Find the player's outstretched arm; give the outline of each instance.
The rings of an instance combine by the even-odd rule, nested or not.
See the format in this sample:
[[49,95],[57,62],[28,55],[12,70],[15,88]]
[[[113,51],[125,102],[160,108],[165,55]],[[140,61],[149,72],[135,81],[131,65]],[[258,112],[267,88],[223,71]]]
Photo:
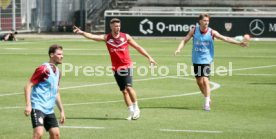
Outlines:
[[75,26],[73,26],[73,32],[81,35],[88,39],[91,39],[97,41],[105,41],[105,35],[97,35],[83,31],[77,27]]
[[65,120],[65,114],[63,106],[60,95],[60,94],[59,90],[57,93],[56,100],[56,104],[60,112],[60,123],[63,124],[64,124]]
[[24,112],[25,116],[29,116],[31,112],[32,109],[31,104],[31,89],[34,85],[30,80],[25,87],[24,89],[25,95],[25,100],[26,104],[25,111]]
[[186,36],[184,39],[184,40],[181,41],[174,54],[174,55],[178,55],[176,54],[180,53],[181,50],[185,45],[192,37],[194,32],[194,29],[192,29]]
[[246,41],[238,41],[232,38],[225,36],[224,36],[217,32],[218,31],[213,30],[213,32],[212,32],[214,36],[215,37],[225,42],[226,42],[238,45],[244,47],[248,47],[248,42]]
[[148,58],[148,59],[150,63],[151,64],[156,65],[157,63],[147,52],[146,50],[137,43],[136,42],[131,36],[127,34],[128,43],[141,54],[147,58]]

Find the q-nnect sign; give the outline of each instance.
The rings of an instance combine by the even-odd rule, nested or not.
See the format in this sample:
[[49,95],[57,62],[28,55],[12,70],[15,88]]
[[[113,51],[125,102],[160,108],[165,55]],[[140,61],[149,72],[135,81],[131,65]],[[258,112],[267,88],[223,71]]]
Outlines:
[[[122,32],[126,32],[134,36],[182,36],[186,34],[190,31],[190,29],[194,27],[196,23],[196,18],[191,18],[191,20],[187,19],[184,20],[179,17],[151,17],[115,17],[120,19],[121,21],[121,30]],[[110,29],[109,24],[106,24],[106,32],[110,32]],[[106,17],[106,23],[108,23],[110,19],[114,18],[112,17]]]
[[[109,21],[113,18],[119,18],[121,21],[121,31],[128,33],[133,36],[177,36],[181,37],[186,36],[189,31],[198,23],[198,17],[180,17],[176,16],[172,17],[168,17],[138,16],[139,17],[133,16],[118,16],[120,17],[112,16],[105,16],[106,23],[105,28],[106,33],[110,32]],[[276,37],[276,17],[211,17],[209,26],[213,29],[218,31],[223,35],[233,37],[238,36],[244,34],[249,34],[254,37]]]
[[185,24],[166,24],[166,22],[159,22],[155,23],[146,18],[145,19],[141,21],[139,27],[139,31],[143,34],[147,35],[148,34],[153,34],[155,30],[156,31],[159,33],[163,34],[165,32],[189,32],[189,30],[196,26],[192,24],[191,25]]

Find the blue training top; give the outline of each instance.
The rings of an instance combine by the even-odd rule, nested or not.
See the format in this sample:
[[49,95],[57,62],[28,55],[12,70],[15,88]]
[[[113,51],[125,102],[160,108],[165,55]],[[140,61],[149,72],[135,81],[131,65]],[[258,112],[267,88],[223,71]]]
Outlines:
[[214,55],[214,41],[212,35],[212,29],[208,27],[208,31],[204,34],[201,34],[199,25],[198,24],[195,28],[195,32],[193,36],[193,41],[192,58],[192,62],[195,64],[209,64],[213,61]]
[[42,82],[40,82],[32,88],[31,99],[32,108],[35,109],[37,109],[41,111],[46,114],[50,114],[54,113],[54,107],[56,99],[58,89],[59,79],[60,73],[58,68],[56,66],[56,72],[54,73],[49,63],[44,63],[46,66],[49,72],[49,74],[48,79]]

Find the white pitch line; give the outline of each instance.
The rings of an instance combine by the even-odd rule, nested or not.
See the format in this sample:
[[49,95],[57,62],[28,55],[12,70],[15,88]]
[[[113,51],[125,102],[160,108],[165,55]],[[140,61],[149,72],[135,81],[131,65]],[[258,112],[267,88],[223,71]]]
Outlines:
[[74,106],[83,105],[96,104],[100,104],[113,103],[124,102],[124,100],[115,100],[111,101],[107,101],[93,102],[78,103],[64,104],[62,105],[66,106]]
[[4,48],[2,49],[11,50],[26,50],[28,48]]
[[160,129],[160,131],[167,132],[182,132],[197,133],[213,133],[218,134],[219,133],[223,133],[223,131],[217,131],[203,130],[183,130],[169,129]]
[[[202,92],[198,91],[197,92],[187,93],[174,95],[166,96],[152,97],[144,98],[140,98],[138,99],[139,101],[144,100],[162,99],[169,98],[178,97],[187,96],[199,94]],[[95,104],[99,104],[114,103],[123,102],[123,100],[116,100],[112,101],[108,101],[94,102],[79,103],[65,104],[63,105],[65,106],[69,106],[84,105]],[[215,90],[221,87],[220,86],[220,85],[214,82],[210,81],[210,85],[211,84],[214,86],[210,89],[212,90]],[[183,78],[172,76],[167,76],[167,78],[181,79],[190,80],[194,80],[196,79],[187,78]],[[146,80],[150,80],[148,79],[143,79]],[[160,78],[156,78],[154,79],[158,79]]]
[[[115,80],[114,82],[101,83],[95,84],[91,84],[76,86],[68,87],[60,88],[60,90],[74,89],[77,88],[89,87],[98,86],[107,85],[116,84]],[[134,80],[135,82],[144,81],[151,80],[155,80],[160,79],[167,78],[165,75],[164,77],[160,77],[150,78],[140,79]]]
[[5,96],[20,95],[22,95],[24,93],[22,92],[18,93],[12,93],[4,94],[0,94],[0,97]]
[[[107,85],[116,84],[116,82],[108,82],[106,83],[90,84],[77,86],[65,87],[59,89],[62,90],[73,89],[78,88],[91,87],[98,86]],[[133,80],[138,82],[141,81],[154,80],[159,79],[168,78],[165,76],[163,77],[149,78],[141,79]],[[4,94],[0,94],[0,97],[7,96],[18,95],[22,95],[25,93],[21,92],[19,93],[12,93]]]
[[[234,69],[232,71],[252,70],[253,69],[271,68],[271,67],[276,67],[276,65],[267,65],[267,66],[249,67],[249,68],[240,68],[240,69]],[[227,72],[229,72],[227,71]],[[231,70],[230,70],[231,71]]]
[[[193,95],[200,94],[200,91],[196,91],[198,92],[186,93],[175,95],[163,96],[157,97],[155,97],[141,98],[137,100],[147,100],[160,99],[171,98],[175,97],[188,96]],[[65,106],[75,106],[82,105],[99,104],[114,103],[123,102],[123,100],[110,100],[112,101],[108,101],[92,102],[79,103],[63,104]],[[136,81],[143,81],[152,80],[168,78],[180,79],[189,80],[196,80],[194,79],[188,78],[184,78],[172,76],[166,76],[162,77],[150,78],[144,79],[140,79]],[[210,81],[210,85],[211,84],[214,86],[210,89],[213,90],[217,89],[221,86],[219,84]],[[0,107],[0,109],[14,109],[23,108],[23,106],[21,107],[17,106],[15,107]],[[83,87],[87,87],[86,85],[84,86],[78,86],[78,88]],[[115,82],[111,82],[107,84],[115,84]],[[101,85],[106,85],[107,83],[103,84]],[[97,86],[101,84],[95,84]],[[62,88],[65,89],[69,89],[69,88]]]
[[[268,66],[264,66],[250,67],[246,68],[234,69],[231,71],[249,70],[252,69],[267,68],[276,67],[276,65],[266,65]],[[101,84],[113,84],[116,82],[109,82],[111,83],[106,83],[94,84],[79,86],[77,87],[84,87],[99,86]],[[10,93],[8,94],[0,94],[0,97],[5,96],[17,95],[24,94],[22,93]],[[66,89],[66,88],[70,89],[75,87],[74,86],[72,87],[66,87],[61,89]],[[147,79],[139,79],[142,80],[149,80],[149,78]],[[166,76],[169,77],[173,77],[171,76]],[[164,78],[166,77],[162,77],[160,78]],[[136,81],[138,80],[133,80]],[[226,72],[228,72],[227,70]]]
[[59,126],[62,128],[77,129],[105,129],[105,127],[101,127],[91,126]]
[[21,109],[25,107],[21,106],[11,106],[9,107],[0,107],[0,110],[11,109]]
[[[192,92],[194,93],[183,94],[168,96],[155,97],[149,98],[142,98],[138,100],[141,100],[156,99],[167,98],[174,97],[185,96],[192,95],[200,93],[201,92]],[[80,105],[95,104],[110,103],[121,102],[121,100],[116,100],[114,101],[98,102],[79,103],[73,104],[66,104],[70,106],[76,105]],[[233,69],[233,71],[244,70],[255,69],[262,68],[266,68],[275,67],[276,65],[266,65],[268,66],[263,66],[253,67],[237,69]],[[14,106],[12,107],[0,107],[0,109],[10,109],[15,108],[13,109],[20,108],[24,108],[20,106]],[[3,96],[8,96],[13,95],[24,94],[22,93],[13,93],[11,94],[4,94],[0,95],[0,97]],[[89,84],[91,85],[78,86],[79,88],[82,87],[98,86],[101,84]],[[156,77],[159,78],[178,78],[180,77],[171,76],[168,76],[164,77]],[[148,79],[140,79],[141,81],[144,80],[151,80],[151,78],[146,78]],[[216,89],[216,84],[214,82],[210,82],[211,84],[215,86]],[[109,83],[102,83],[105,84],[113,84],[116,82],[111,82]],[[70,89],[73,87],[66,87],[62,89],[70,88]],[[192,80],[193,79],[185,78],[188,80]],[[155,77],[154,79],[156,79]],[[219,85],[218,83],[217,85]],[[218,87],[219,89],[219,86]]]
[[[44,53],[26,53],[28,54],[24,53],[0,53],[0,55],[44,55]],[[231,56],[234,58],[276,58],[276,56]],[[109,55],[108,53],[98,54],[89,54],[75,53],[73,54],[65,54],[67,55],[84,56],[90,55],[93,56],[97,55],[95,56]],[[88,49],[85,51],[92,51],[90,52],[99,51],[107,51],[104,49]],[[172,55],[154,55],[152,56],[159,57],[172,57]],[[226,56],[217,56],[215,57],[222,58],[229,58]],[[181,55],[181,57],[191,57],[191,55]],[[139,56],[142,54],[130,54],[133,56]],[[45,49],[43,48],[35,48],[35,50],[41,49]],[[69,49],[63,49],[65,50],[72,51]],[[78,50],[85,50],[83,49],[75,49]],[[26,49],[28,48],[24,49],[24,50],[28,50]],[[6,48],[1,48],[4,49]]]
[[232,75],[245,76],[276,76],[276,74],[234,74]]

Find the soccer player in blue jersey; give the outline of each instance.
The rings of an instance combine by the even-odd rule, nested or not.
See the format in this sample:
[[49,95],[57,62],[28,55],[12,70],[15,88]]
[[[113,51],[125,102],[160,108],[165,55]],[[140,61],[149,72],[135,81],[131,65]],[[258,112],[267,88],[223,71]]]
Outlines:
[[180,52],[180,51],[191,38],[193,37],[192,59],[194,70],[195,75],[198,86],[205,98],[205,103],[203,107],[206,111],[210,111],[211,110],[210,103],[211,101],[210,96],[211,92],[209,83],[210,65],[213,61],[214,55],[214,38],[216,38],[222,40],[222,41],[234,44],[244,47],[248,47],[248,42],[246,41],[238,41],[229,37],[221,35],[219,32],[208,27],[210,18],[211,17],[207,14],[200,14],[199,19],[199,25],[196,25],[196,27],[190,30],[190,31],[185,38],[181,42],[175,52],[175,55]]
[[35,71],[30,80],[25,87],[25,93],[26,107],[24,113],[27,116],[31,115],[31,119],[33,128],[33,139],[41,139],[44,131],[43,127],[48,131],[50,135],[50,139],[59,139],[60,135],[58,123],[54,113],[54,109],[55,103],[60,111],[60,124],[64,124],[65,120],[65,116],[63,107],[60,96],[59,89],[60,72],[57,65],[62,63],[63,55],[62,46],[61,46],[55,44],[51,46],[50,45],[48,53],[50,58],[49,61],[39,66]]

